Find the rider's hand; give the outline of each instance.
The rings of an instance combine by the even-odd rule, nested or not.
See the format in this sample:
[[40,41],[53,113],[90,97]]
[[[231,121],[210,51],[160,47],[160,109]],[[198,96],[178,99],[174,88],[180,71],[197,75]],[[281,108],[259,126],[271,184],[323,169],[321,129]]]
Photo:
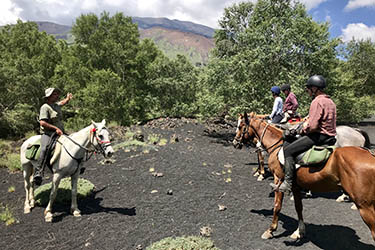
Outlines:
[[56,132],[59,136],[63,135],[63,133],[61,129],[57,128],[56,127]]

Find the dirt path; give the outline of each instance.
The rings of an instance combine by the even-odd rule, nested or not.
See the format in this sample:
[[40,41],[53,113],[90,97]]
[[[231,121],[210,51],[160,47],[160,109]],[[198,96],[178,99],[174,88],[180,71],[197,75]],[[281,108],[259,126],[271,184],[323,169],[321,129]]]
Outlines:
[[[23,214],[24,191],[22,173],[10,174],[4,169],[0,169],[0,203],[5,204],[12,208],[19,223],[11,226],[0,225],[0,249],[134,249],[147,246],[166,237],[175,236],[199,235],[200,229],[205,226],[212,228],[211,240],[221,249],[374,249],[374,245],[370,232],[360,217],[358,212],[350,209],[351,203],[336,203],[337,194],[315,194],[311,199],[304,199],[304,217],[307,229],[307,238],[296,242],[287,237],[297,228],[296,214],[293,201],[286,199],[281,213],[279,227],[273,240],[262,240],[261,235],[270,225],[272,216],[273,196],[269,185],[271,177],[259,183],[251,174],[256,164],[256,155],[249,155],[249,149],[235,150],[231,144],[235,128],[212,124],[206,126],[187,120],[177,120],[163,127],[156,123],[141,128],[144,134],[156,134],[169,141],[176,134],[179,141],[162,146],[153,146],[147,153],[140,149],[129,152],[121,150],[116,152],[114,164],[102,165],[93,159],[86,165],[87,169],[83,177],[94,183],[97,191],[94,197],[78,203],[82,213],[82,217],[76,218],[68,214],[69,205],[56,207],[55,223],[46,224],[43,219],[43,207],[37,207],[28,215]],[[363,127],[370,135],[371,140],[375,142],[375,127]],[[162,173],[163,177],[155,177],[148,171],[153,167],[157,173]],[[8,193],[9,186],[15,186],[15,192]],[[219,205],[227,207],[224,211],[220,211]]]

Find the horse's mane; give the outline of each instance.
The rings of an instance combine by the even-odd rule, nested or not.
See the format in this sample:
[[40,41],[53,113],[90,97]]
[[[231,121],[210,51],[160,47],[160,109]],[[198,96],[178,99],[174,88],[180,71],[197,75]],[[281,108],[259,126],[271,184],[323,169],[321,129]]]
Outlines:
[[282,129],[277,127],[273,124],[271,123],[267,123],[264,119],[265,115],[258,115],[254,112],[252,112],[247,115],[252,119],[260,120],[262,124],[263,123],[269,124],[268,127],[269,128],[273,131],[271,132],[280,133],[282,134],[283,130]]

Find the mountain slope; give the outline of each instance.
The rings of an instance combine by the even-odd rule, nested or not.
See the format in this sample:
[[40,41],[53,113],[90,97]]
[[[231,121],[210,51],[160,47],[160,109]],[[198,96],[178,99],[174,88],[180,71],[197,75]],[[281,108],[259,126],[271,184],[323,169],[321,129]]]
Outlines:
[[[210,50],[214,47],[214,42],[213,37],[214,33],[214,29],[206,26],[185,21],[173,20],[165,18],[150,18],[132,17],[133,22],[137,23],[139,30],[141,39],[148,38],[153,40],[160,50],[161,49],[169,58],[175,58],[177,54],[185,55],[194,64],[204,64],[207,62]],[[71,34],[71,27],[50,22],[46,22],[36,21],[40,31],[43,31],[56,37],[56,39],[63,39],[71,43],[73,42],[73,38]]]

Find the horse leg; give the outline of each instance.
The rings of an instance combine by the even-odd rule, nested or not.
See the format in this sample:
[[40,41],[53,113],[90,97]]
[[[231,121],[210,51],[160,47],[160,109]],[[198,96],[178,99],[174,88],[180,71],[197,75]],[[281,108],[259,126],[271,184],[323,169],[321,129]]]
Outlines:
[[25,214],[30,213],[32,208],[35,206],[34,197],[33,185],[31,181],[32,177],[32,167],[30,163],[29,164],[25,164],[22,166],[24,170],[23,171],[24,182],[24,186],[26,194],[24,206],[24,212]]
[[71,177],[71,190],[72,194],[71,203],[71,213],[76,217],[82,216],[81,215],[81,213],[79,209],[78,210],[77,199],[77,189],[78,175],[79,171],[78,171],[72,176]]
[[264,156],[262,152],[263,151],[258,151],[258,161],[259,165],[258,172],[259,170],[259,175],[257,179],[257,181],[261,181],[264,180],[265,171],[264,166]]
[[54,201],[55,200],[58,188],[59,185],[62,177],[60,174],[56,173],[54,173],[53,176],[52,187],[51,189],[49,202],[46,208],[44,213],[46,222],[52,222],[53,216],[52,212],[52,208]]
[[[284,197],[284,193],[277,191],[275,191],[274,207],[273,212],[273,216],[272,223],[269,229],[268,229],[261,235],[262,239],[269,239],[273,238],[273,232],[277,230],[278,224],[278,219],[280,211],[281,211],[283,199]],[[278,180],[275,175],[275,182]]]
[[375,241],[375,212],[374,205],[370,204],[372,205],[370,205],[366,207],[359,207],[359,211],[362,218],[371,231],[372,236],[374,241]]
[[301,190],[297,187],[293,187],[293,194],[295,207],[298,217],[298,227],[296,231],[290,236],[293,239],[299,239],[304,237],[306,233],[305,225],[303,219],[303,213],[302,215],[303,208]]

